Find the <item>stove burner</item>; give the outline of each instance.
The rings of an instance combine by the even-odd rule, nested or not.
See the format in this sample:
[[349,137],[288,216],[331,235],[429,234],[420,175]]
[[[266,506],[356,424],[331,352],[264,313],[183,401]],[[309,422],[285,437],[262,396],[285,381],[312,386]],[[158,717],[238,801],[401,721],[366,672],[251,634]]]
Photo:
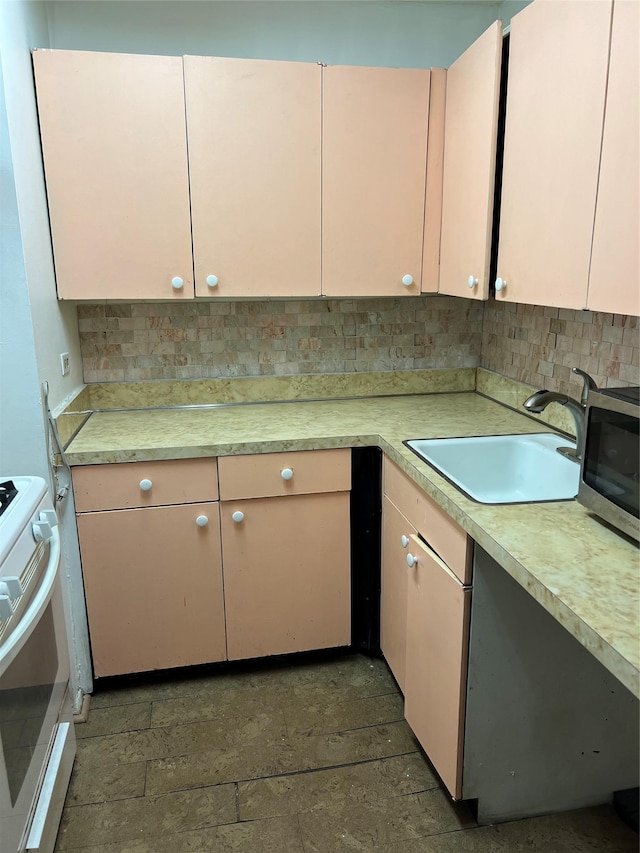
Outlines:
[[0,483],[0,516],[6,510],[11,502],[17,495],[18,491],[12,480],[8,480]]

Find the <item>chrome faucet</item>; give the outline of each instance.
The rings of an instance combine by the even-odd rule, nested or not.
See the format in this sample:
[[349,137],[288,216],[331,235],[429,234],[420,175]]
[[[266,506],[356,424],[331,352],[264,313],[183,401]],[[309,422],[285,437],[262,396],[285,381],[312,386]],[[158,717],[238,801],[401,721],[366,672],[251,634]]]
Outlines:
[[523,404],[524,408],[531,413],[542,413],[550,403],[557,403],[566,407],[571,413],[575,422],[576,436],[576,449],[559,448],[559,452],[577,461],[581,461],[583,449],[585,429],[585,415],[588,395],[589,391],[598,388],[591,375],[575,367],[571,371],[583,379],[583,387],[580,402],[571,397],[544,389],[536,392],[526,399]]

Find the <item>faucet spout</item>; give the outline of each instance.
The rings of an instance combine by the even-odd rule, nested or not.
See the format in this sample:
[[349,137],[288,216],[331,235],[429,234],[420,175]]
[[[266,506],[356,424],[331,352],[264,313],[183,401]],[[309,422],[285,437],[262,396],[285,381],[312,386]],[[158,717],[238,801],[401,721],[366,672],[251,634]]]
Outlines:
[[527,411],[537,414],[543,412],[550,403],[557,403],[567,408],[571,413],[573,417],[575,425],[577,446],[575,454],[575,458],[580,461],[583,447],[585,430],[585,408],[581,403],[566,395],[561,394],[544,389],[534,393],[524,401],[523,406]]

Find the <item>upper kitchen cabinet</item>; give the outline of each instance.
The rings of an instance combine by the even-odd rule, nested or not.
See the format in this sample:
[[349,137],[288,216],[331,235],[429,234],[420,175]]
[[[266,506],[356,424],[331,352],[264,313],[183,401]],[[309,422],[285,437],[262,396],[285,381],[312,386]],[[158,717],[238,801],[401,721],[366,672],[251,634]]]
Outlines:
[[325,296],[349,296],[416,295],[420,293],[424,226],[425,185],[430,81],[430,70],[332,66],[324,68],[323,107],[323,130],[322,289]]
[[321,292],[320,270],[321,206],[321,107],[322,67],[318,64],[188,56],[184,59],[196,296],[246,297],[253,296],[318,296]]
[[59,298],[70,299],[193,298],[193,285],[187,154],[182,58],[51,50],[35,50],[33,55],[41,136]]
[[[606,91],[612,0],[559,2],[536,0],[512,19],[511,30],[496,293],[496,299],[568,308],[586,308]],[[613,168],[621,172],[611,181],[632,179],[618,162]],[[625,101],[625,121],[631,120],[631,102]]]
[[502,44],[502,23],[497,21],[447,70],[440,270],[439,292],[447,294],[483,299],[488,298],[492,227]]
[[638,36],[640,32],[640,3],[615,1],[613,14],[610,59],[604,127],[587,304],[591,310],[640,315],[640,251],[638,243],[640,228],[640,65],[638,46]]

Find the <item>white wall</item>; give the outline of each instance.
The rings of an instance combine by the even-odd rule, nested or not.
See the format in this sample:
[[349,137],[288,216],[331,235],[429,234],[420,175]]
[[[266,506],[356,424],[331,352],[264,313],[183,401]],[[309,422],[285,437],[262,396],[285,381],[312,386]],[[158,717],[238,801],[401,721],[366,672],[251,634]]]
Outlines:
[[44,422],[42,412],[32,324],[21,239],[2,79],[2,69],[0,64],[0,475],[28,474],[48,478],[45,444]]
[[[2,72],[2,93],[0,137],[1,196],[0,325],[0,470],[7,474],[34,474],[49,479],[46,445],[46,427],[42,409],[40,387],[45,380],[49,382],[51,406],[56,409],[82,387],[79,339],[74,305],[57,303],[30,53],[32,46],[48,46],[48,27],[44,3],[19,0],[1,0],[0,5],[0,64]],[[58,507],[61,533],[63,590],[74,658],[72,662],[72,687],[76,708],[79,690],[88,691],[92,685],[83,590],[73,501],[71,495]],[[59,352],[70,352],[73,369],[68,377],[62,377],[59,365]]]
[[[48,46],[49,36],[44,3],[21,0],[1,0],[0,5],[0,54],[3,71],[6,109],[19,217],[39,379],[49,381],[51,405],[57,407],[76,393],[82,384],[79,340],[74,304],[57,302],[45,188],[42,164],[30,51],[35,46]],[[69,376],[62,378],[58,357],[61,352],[70,352],[72,369]]]
[[445,0],[441,2],[370,2],[359,0],[204,0],[159,0],[130,0],[123,2],[108,0],[51,0],[47,5],[50,25],[51,47],[138,53],[213,55],[303,61],[321,61],[330,64],[384,65],[398,67],[449,66],[498,16],[499,2]]

